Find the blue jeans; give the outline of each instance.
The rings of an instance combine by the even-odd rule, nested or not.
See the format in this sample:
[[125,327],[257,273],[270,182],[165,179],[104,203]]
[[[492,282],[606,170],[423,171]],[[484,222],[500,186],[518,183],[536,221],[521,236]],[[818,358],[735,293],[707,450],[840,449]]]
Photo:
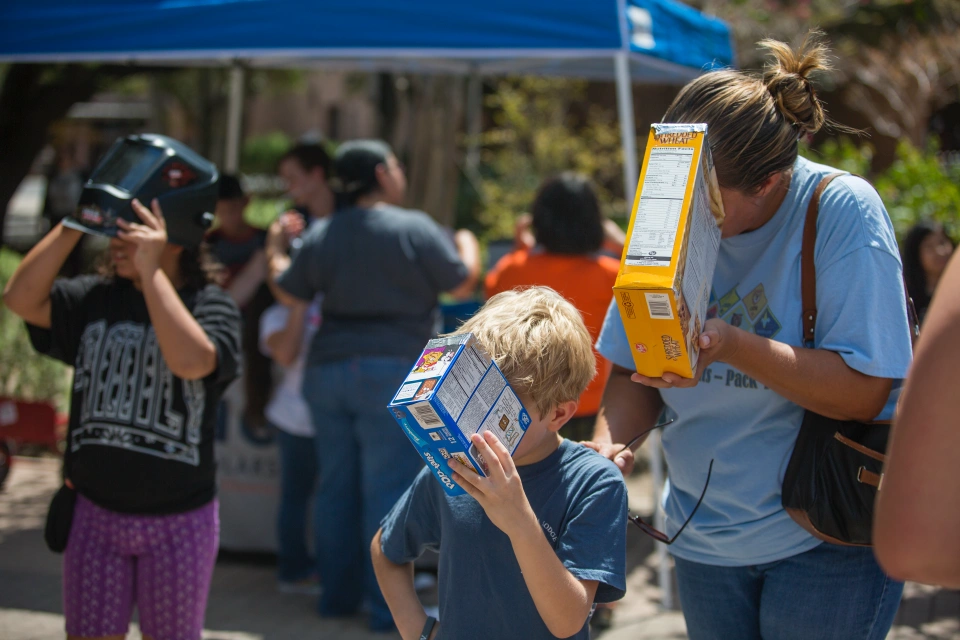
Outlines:
[[318,607],[322,616],[342,616],[354,613],[366,595],[370,605],[370,627],[376,630],[393,629],[392,617],[376,582],[369,554],[369,545],[383,518],[411,483],[423,466],[420,457],[386,407],[409,371],[410,359],[389,357],[359,357],[307,367],[302,391],[310,407],[316,431],[315,440],[319,466],[319,482],[315,505],[315,550],[324,587]]
[[725,567],[702,564],[675,558],[680,600],[690,640],[726,639],[751,640],[883,640],[891,627],[898,608],[904,585],[886,576],[879,567],[870,548],[843,547],[830,544],[822,544],[810,551],[778,561],[756,566]]
[[314,438],[292,435],[278,428],[276,432],[280,455],[280,479],[281,491],[277,525],[278,545],[278,577],[281,581],[294,582],[307,578],[317,573],[315,562],[308,551],[307,540],[307,517],[311,499],[314,495],[317,475],[317,464]]

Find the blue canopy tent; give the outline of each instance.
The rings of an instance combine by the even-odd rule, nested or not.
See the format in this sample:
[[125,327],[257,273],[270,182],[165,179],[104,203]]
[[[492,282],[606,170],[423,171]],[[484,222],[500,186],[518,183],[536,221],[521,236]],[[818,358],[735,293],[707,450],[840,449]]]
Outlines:
[[[103,61],[197,65],[233,65],[225,169],[234,172],[239,152],[244,66],[324,68],[425,73],[464,74],[472,77],[473,114],[478,114],[481,75],[525,74],[550,75],[615,80],[624,154],[624,189],[627,202],[631,202],[638,177],[631,81],[681,84],[709,69],[735,64],[728,26],[674,0],[259,0],[33,0],[27,2],[11,0],[0,6],[0,62],[84,62]],[[670,607],[671,592],[664,547],[660,545],[663,606]],[[661,485],[662,471],[659,455],[652,455],[655,491]]]
[[729,29],[724,23],[673,0],[406,0],[97,0],[79,3],[74,0],[37,0],[5,3],[0,10],[0,62],[119,61],[192,65],[235,64],[227,165],[235,163],[239,146],[242,66],[307,67],[472,75],[511,74],[553,75],[616,80],[625,158],[624,179],[626,200],[630,202],[638,176],[630,81],[682,83],[710,68],[734,64]]

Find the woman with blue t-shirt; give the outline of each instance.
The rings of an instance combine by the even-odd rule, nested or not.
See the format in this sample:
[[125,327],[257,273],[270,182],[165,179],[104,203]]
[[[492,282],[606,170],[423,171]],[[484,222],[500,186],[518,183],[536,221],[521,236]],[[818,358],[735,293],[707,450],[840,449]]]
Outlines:
[[868,421],[889,413],[912,356],[898,251],[890,220],[878,195],[866,181],[850,175],[835,179],[822,194],[815,248],[818,313],[814,348],[803,347],[801,308],[801,243],[807,205],[821,178],[837,170],[798,157],[798,139],[822,128],[826,116],[807,76],[826,67],[827,49],[810,37],[798,53],[779,41],[760,43],[775,57],[762,76],[731,70],[709,72],[685,85],[665,115],[664,122],[706,123],[726,215],[708,319],[700,340],[700,358],[695,378],[686,380],[669,372],[657,380],[634,373],[633,357],[615,303],[609,308],[597,350],[615,364],[596,425],[595,446],[627,472],[634,466],[631,450],[617,454],[623,443],[652,426],[663,409],[677,420],[663,432],[663,447],[669,467],[669,492],[665,500],[667,534],[674,534],[694,508],[705,483],[711,459],[715,461],[703,505],[670,549],[675,558],[681,604],[691,639],[884,639],[893,621],[903,585],[884,575],[870,549],[823,544],[794,522],[781,506],[781,483],[806,409],[837,419]]

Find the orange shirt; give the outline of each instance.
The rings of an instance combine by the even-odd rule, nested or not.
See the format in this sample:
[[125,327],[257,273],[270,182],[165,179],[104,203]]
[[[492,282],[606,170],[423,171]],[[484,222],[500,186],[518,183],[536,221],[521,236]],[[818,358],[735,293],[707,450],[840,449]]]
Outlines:
[[[512,252],[504,256],[486,276],[485,289],[488,298],[498,293],[520,286],[538,285],[551,287],[573,304],[581,313],[593,343],[597,341],[612,295],[612,290],[619,267],[619,261],[608,256],[592,255],[566,255],[549,253],[538,249],[528,250],[523,249]],[[597,375],[581,396],[576,416],[592,416],[598,412],[603,391],[611,369],[611,364],[594,350],[598,367]]]

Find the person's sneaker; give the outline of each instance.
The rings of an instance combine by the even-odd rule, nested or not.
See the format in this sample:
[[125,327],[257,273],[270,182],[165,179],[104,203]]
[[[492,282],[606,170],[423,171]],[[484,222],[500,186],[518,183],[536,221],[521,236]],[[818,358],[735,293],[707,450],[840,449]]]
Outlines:
[[296,581],[290,581],[278,580],[278,589],[281,593],[288,594],[315,596],[320,596],[322,589],[319,580],[315,575]]

